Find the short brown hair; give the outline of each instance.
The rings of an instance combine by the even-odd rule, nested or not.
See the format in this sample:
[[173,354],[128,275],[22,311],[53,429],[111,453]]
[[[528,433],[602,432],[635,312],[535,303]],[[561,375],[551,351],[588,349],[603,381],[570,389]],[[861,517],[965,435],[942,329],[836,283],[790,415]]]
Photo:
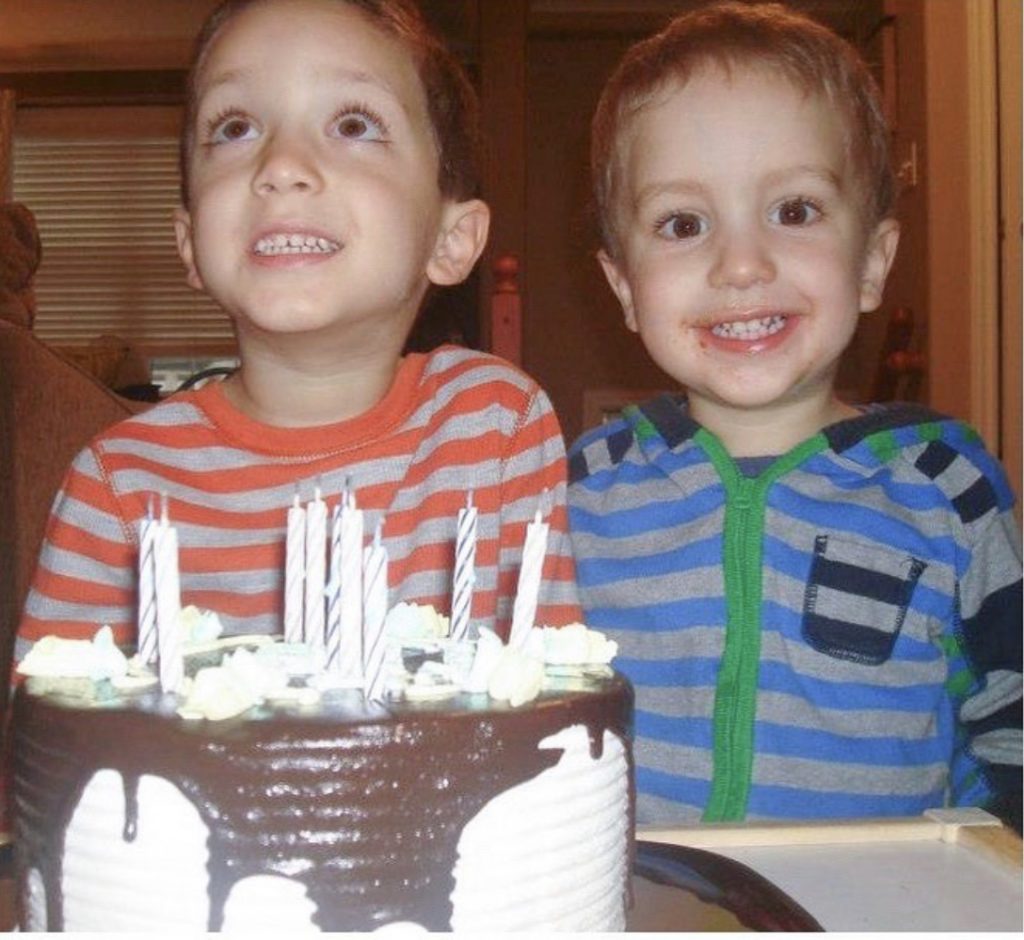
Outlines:
[[713,64],[727,71],[757,65],[777,67],[797,87],[809,93],[822,92],[845,117],[848,144],[866,199],[865,215],[873,224],[891,214],[895,196],[895,181],[890,162],[889,131],[884,117],[877,85],[858,53],[849,43],[823,25],[778,3],[757,4],[725,2],[712,4],[676,17],[663,31],[631,47],[605,85],[592,123],[591,167],[595,206],[605,249],[615,257],[619,248],[614,217],[614,200],[618,183],[617,143],[624,124],[650,101],[653,95],[671,81],[685,82],[702,67]]
[[[479,112],[476,94],[460,62],[431,28],[411,0],[338,0],[363,11],[385,32],[404,42],[414,57],[426,97],[427,107],[439,154],[438,186],[443,197],[461,201],[473,197],[478,190]],[[198,80],[209,49],[223,27],[245,9],[267,0],[223,0],[207,18],[196,38],[187,79],[185,112],[179,152],[182,205],[189,204],[189,163],[195,141],[198,100]]]

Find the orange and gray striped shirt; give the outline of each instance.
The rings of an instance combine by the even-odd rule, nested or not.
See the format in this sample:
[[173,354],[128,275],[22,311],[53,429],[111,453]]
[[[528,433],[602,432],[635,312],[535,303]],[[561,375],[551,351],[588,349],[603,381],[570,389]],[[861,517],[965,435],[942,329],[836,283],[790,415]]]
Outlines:
[[19,631],[15,656],[20,662],[33,643],[48,633],[74,639],[91,638],[99,626],[109,623],[119,644],[135,642],[139,527],[149,505],[164,494],[179,538],[182,602],[218,612],[227,634],[282,632],[286,515],[297,493],[305,504],[318,486],[331,512],[348,483],[362,508],[368,533],[381,521],[389,560],[389,603],[419,602],[449,613],[457,515],[470,491],[479,516],[472,621],[507,636],[527,524],[540,509],[550,527],[536,622],[558,626],[579,618],[573,563],[566,531],[564,442],[549,399],[534,381],[499,358],[461,348],[443,347],[431,353],[406,356],[387,395],[367,413],[331,426],[284,428],[257,423],[231,406],[218,383],[176,395],[102,433],[74,459],[56,499]]

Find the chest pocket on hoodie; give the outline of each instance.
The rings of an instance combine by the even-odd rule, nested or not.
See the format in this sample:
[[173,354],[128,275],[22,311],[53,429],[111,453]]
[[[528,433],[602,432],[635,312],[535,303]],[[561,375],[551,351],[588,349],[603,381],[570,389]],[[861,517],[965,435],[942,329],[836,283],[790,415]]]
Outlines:
[[836,658],[871,665],[881,664],[890,657],[904,621],[914,588],[926,564],[918,559],[879,546],[827,535],[820,535],[815,538],[814,557],[805,594],[802,631],[805,640],[816,650]]

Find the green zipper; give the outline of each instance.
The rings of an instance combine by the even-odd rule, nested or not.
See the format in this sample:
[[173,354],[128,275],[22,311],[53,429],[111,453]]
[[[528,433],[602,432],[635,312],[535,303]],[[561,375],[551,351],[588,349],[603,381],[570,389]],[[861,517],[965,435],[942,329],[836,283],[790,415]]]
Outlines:
[[744,477],[717,437],[702,428],[696,432],[694,439],[705,451],[716,468],[726,492],[723,546],[723,563],[727,613],[725,644],[717,682],[713,716],[713,767],[710,796],[702,818],[706,822],[735,821],[745,819],[754,755],[753,743],[761,644],[762,558],[766,500],[773,482],[828,445],[824,434],[815,435],[772,463],[756,478]]

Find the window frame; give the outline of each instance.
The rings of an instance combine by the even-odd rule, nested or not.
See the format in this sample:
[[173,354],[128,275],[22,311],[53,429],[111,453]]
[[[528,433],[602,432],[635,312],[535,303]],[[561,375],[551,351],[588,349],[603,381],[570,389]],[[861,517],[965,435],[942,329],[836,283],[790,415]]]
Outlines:
[[[117,110],[137,108],[161,109],[162,116],[153,118],[157,124],[164,120],[168,135],[176,138],[185,99],[185,68],[127,69],[0,72],[0,87],[14,91],[15,108],[12,137],[7,149],[13,162],[16,142],[26,136],[36,137],[51,134],[58,109],[95,108]],[[185,340],[178,330],[174,336],[142,339],[135,343],[139,353],[148,358],[171,359],[220,359],[237,355],[237,345],[227,327],[223,337],[215,339]],[[101,139],[109,135],[110,123],[102,122],[102,127],[91,126],[76,129],[83,140],[93,136]],[[86,342],[76,339],[55,341],[50,344],[61,350],[81,349]],[[13,186],[18,168],[12,164],[7,174]],[[46,247],[44,238],[44,266],[46,255]],[[185,276],[182,268],[182,285]],[[209,320],[209,312],[203,318]]]

